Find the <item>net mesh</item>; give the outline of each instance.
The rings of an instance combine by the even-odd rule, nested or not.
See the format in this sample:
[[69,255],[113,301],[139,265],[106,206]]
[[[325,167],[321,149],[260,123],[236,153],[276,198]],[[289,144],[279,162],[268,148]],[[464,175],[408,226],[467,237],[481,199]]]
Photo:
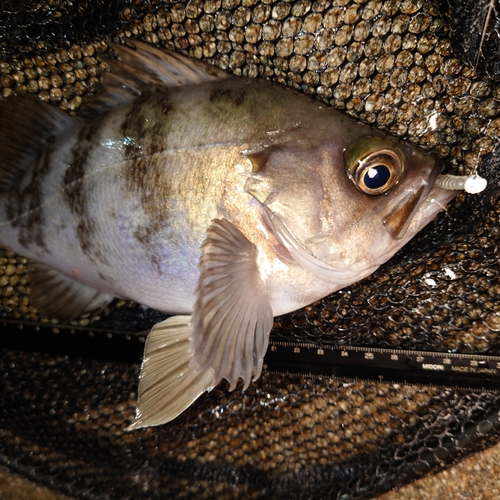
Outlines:
[[[490,183],[482,195],[459,197],[446,212],[370,278],[306,308],[276,319],[271,339],[313,342],[322,345],[357,345],[471,353],[499,354],[498,203],[498,177],[500,117],[499,85],[494,76],[474,72],[450,39],[449,6],[425,1],[354,1],[350,0],[282,2],[247,0],[216,0],[181,2],[70,2],[51,0],[43,2],[4,2],[0,19],[0,84],[4,98],[19,92],[31,92],[71,113],[94,91],[111,52],[108,41],[132,36],[204,59],[237,75],[269,78],[314,96],[364,122],[425,147],[444,159],[448,170],[461,174],[477,169]],[[342,381],[321,377],[266,373],[246,391],[229,393],[224,383],[197,401],[181,417],[166,425],[125,434],[124,430],[134,417],[138,364],[95,359],[4,349],[1,360],[0,461],[13,469],[68,494],[85,498],[269,498],[368,498],[440,468],[498,441],[500,403],[498,394],[364,381]],[[20,327],[56,331],[62,326],[54,319],[41,317],[30,304],[25,259],[3,250],[0,256],[0,304],[5,336]],[[68,325],[75,336],[107,337],[129,330],[131,339],[163,316],[123,301],[116,301],[103,312],[87,315]]]

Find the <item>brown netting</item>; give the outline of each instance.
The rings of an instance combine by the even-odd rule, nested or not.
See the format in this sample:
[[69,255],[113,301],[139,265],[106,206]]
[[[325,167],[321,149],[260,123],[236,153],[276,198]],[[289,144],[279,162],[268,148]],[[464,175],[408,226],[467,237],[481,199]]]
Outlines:
[[[498,175],[500,123],[500,87],[495,77],[478,74],[455,52],[449,29],[449,7],[421,0],[352,0],[280,2],[269,0],[216,0],[181,2],[72,2],[49,0],[42,2],[3,2],[0,14],[0,84],[4,98],[18,92],[31,92],[71,112],[76,111],[98,82],[107,65],[101,58],[111,53],[107,42],[133,36],[201,58],[239,75],[268,77],[313,95],[364,122],[419,144],[445,159],[448,171],[468,173],[477,166],[490,183],[482,195],[463,195],[428,228],[371,278],[295,313],[276,319],[273,340],[311,341],[327,345],[358,345],[458,352],[499,354],[500,310],[498,268]],[[82,357],[32,353],[27,350],[4,349],[1,360],[0,429],[0,461],[15,470],[63,492],[84,498],[349,498],[368,498],[449,464],[498,441],[500,394],[362,381],[339,381],[321,377],[265,374],[245,392],[228,393],[225,384],[204,396],[171,424],[126,434],[122,431],[133,418],[139,365],[108,360],[98,352]],[[42,338],[60,327],[55,319],[42,318],[29,303],[29,286],[24,259],[4,251],[0,257],[0,301],[5,335],[21,337],[24,330],[39,327]],[[101,314],[88,315],[73,323],[74,336],[85,339],[90,328],[97,346],[111,335],[128,342],[123,331],[136,332],[145,329],[162,316],[118,300]],[[495,17],[490,39],[495,41]]]

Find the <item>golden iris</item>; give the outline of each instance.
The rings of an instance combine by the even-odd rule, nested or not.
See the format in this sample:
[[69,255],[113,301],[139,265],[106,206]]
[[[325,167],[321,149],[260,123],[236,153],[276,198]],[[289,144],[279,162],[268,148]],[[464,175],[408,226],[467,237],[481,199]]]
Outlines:
[[353,144],[347,151],[345,157],[345,164],[348,177],[361,192],[371,195],[380,195],[389,192],[400,180],[405,168],[405,162],[403,154],[396,146],[380,137],[368,136],[360,139]]

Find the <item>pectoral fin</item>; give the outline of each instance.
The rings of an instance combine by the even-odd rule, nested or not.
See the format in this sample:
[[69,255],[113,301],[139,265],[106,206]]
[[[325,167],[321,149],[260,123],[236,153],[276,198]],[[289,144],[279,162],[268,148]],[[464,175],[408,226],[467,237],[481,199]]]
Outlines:
[[230,383],[230,391],[235,388],[240,377],[244,380],[244,388],[248,387],[251,380],[259,377],[273,322],[272,310],[261,281],[257,265],[257,250],[238,229],[226,220],[214,220],[207,231],[207,236],[201,248],[200,273],[195,309],[192,317],[186,316],[173,317],[155,326],[147,339],[144,359],[140,377],[136,420],[129,426],[129,430],[168,422],[177,416],[205,391],[209,391],[225,377]]
[[30,263],[28,269],[31,286],[30,301],[42,314],[62,320],[70,320],[78,317],[85,313],[105,306],[113,300],[113,296],[105,294],[71,279],[52,268],[40,263]]
[[199,366],[214,371],[216,384],[225,377],[230,383],[230,391],[235,388],[240,377],[244,380],[244,388],[248,387],[253,376],[254,381],[260,376],[264,355],[267,349],[269,334],[273,324],[273,313],[261,279],[257,263],[257,249],[235,226],[226,220],[214,220],[207,232],[207,237],[202,246],[202,256],[200,260],[200,278],[198,286],[198,298],[193,316],[193,323],[196,333],[193,340],[194,359]]

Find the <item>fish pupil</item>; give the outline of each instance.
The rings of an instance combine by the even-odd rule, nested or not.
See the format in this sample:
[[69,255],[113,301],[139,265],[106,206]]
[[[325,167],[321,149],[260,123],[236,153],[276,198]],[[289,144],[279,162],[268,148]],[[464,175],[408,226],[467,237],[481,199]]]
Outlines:
[[369,168],[365,174],[363,180],[366,187],[373,190],[379,189],[386,185],[390,178],[390,171],[385,165],[380,165]]

